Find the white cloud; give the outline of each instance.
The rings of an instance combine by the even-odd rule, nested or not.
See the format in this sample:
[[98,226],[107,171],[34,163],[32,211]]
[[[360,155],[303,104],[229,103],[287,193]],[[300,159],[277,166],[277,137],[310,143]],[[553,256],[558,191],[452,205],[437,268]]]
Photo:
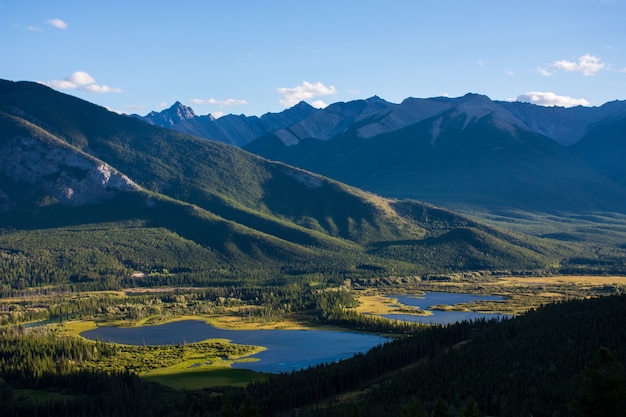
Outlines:
[[42,29],[36,26],[31,25],[24,27],[20,25],[16,24],[15,23],[12,27],[15,29],[21,29],[29,31],[38,32],[42,32]]
[[550,106],[571,107],[580,105],[585,106],[589,106],[590,104],[586,99],[578,98],[574,98],[567,96],[559,96],[552,92],[529,92],[519,95],[515,100],[522,102],[527,102],[543,106]]
[[581,72],[586,76],[592,76],[606,68],[606,64],[601,62],[601,58],[589,54],[585,54],[578,59],[578,61],[558,60],[551,64],[548,69],[544,68],[539,68],[539,72],[544,76],[548,76],[553,73],[549,70],[572,72]]
[[79,86],[85,86],[91,84],[95,84],[96,80],[90,75],[86,72],[82,71],[78,71],[73,73],[69,76],[65,78],[65,80],[73,83]]
[[538,72],[543,76],[550,76],[553,74],[544,68],[539,67],[538,69],[537,67]]
[[87,91],[99,93],[121,93],[123,90],[119,88],[114,88],[106,85],[90,84],[83,87],[83,89]]
[[123,115],[124,114],[128,114],[128,113],[117,109],[106,106],[105,107],[108,111]]
[[[277,88],[278,93],[283,97],[279,101],[282,106],[287,107],[291,107],[304,100],[310,99],[314,97],[323,96],[336,95],[337,91],[334,86],[326,86],[319,82],[313,84],[306,81],[303,81],[302,85],[290,88],[286,87]],[[326,105],[319,100],[315,102],[319,105]]]
[[50,87],[61,90],[73,90],[79,88],[76,84],[66,80],[54,80],[42,83]]
[[68,28],[68,24],[62,20],[57,18],[53,19],[49,19],[44,22],[46,23],[53,26],[54,27],[64,30]]
[[221,108],[226,107],[231,107],[236,106],[243,105],[247,104],[247,100],[243,99],[236,99],[230,98],[223,100],[219,100],[212,98],[208,99],[192,99],[191,102],[195,104],[206,105],[206,104],[211,105],[217,105]]
[[321,109],[327,107],[327,105],[324,101],[320,100],[313,101],[315,102],[310,103],[312,107],[313,107]]
[[110,87],[106,85],[97,84],[95,79],[85,71],[78,71],[71,74],[62,80],[54,80],[46,82],[43,82],[43,84],[56,89],[63,90],[76,90],[78,89],[91,92],[100,93],[120,93],[124,91],[119,88]]
[[136,113],[142,111],[144,111],[145,107],[145,105],[125,105],[125,108],[129,109],[131,111]]

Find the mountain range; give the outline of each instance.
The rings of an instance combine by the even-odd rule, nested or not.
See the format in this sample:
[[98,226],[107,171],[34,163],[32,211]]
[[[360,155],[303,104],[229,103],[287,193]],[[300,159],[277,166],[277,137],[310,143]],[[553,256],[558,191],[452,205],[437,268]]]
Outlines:
[[390,103],[378,97],[332,104],[323,109],[316,109],[303,102],[280,113],[268,113],[260,117],[227,115],[217,119],[210,116],[196,116],[191,109],[178,102],[169,109],[137,118],[182,132],[235,145],[262,156],[324,175],[385,197],[418,199],[450,207],[469,207],[494,211],[513,208],[533,211],[571,213],[626,210],[626,166],[620,162],[625,155],[623,129],[626,118],[626,101],[613,101],[597,107],[546,107],[520,102],[494,101],[483,95],[468,94],[457,98],[440,97],[424,99],[408,98],[399,104]]
[[[444,209],[416,201],[384,198],[311,172],[257,156],[243,149],[153,125],[103,108],[36,83],[0,81],[0,201],[0,262],[18,262],[43,262],[47,272],[62,267],[71,271],[58,276],[60,280],[126,275],[131,271],[168,271],[169,281],[184,276],[187,284],[201,280],[241,276],[243,272],[268,279],[285,274],[339,273],[343,276],[443,272],[492,269],[542,269],[565,262],[579,251],[570,245],[495,228]],[[309,108],[302,105],[285,115],[265,119],[277,122]]]

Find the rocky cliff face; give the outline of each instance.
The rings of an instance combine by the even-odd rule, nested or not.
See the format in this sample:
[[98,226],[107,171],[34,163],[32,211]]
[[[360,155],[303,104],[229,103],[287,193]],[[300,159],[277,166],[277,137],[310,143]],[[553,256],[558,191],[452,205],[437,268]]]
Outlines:
[[[0,175],[7,180],[19,187],[32,187],[43,198],[52,199],[68,206],[76,206],[99,203],[113,197],[117,192],[128,191],[136,191],[141,188],[126,176],[105,163],[59,141],[35,135],[6,137],[0,144]],[[12,206],[10,191],[0,189],[0,210],[8,210]]]

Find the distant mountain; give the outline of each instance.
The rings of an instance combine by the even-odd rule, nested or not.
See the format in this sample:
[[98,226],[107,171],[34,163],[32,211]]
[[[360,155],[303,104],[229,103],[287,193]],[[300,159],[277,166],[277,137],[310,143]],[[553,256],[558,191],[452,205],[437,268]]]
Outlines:
[[[216,120],[209,116],[197,116],[179,121],[170,128],[235,145],[270,159],[282,161],[388,197],[411,198],[457,207],[464,205],[481,208],[515,207],[533,211],[587,212],[592,211],[626,211],[625,167],[617,161],[626,154],[618,146],[604,147],[601,140],[592,139],[621,117],[626,117],[626,101],[614,101],[598,107],[544,107],[527,103],[493,101],[484,95],[469,94],[458,98],[441,97],[424,99],[409,98],[396,105],[378,97],[332,104],[323,109],[314,109],[303,102],[281,113],[264,115],[260,118],[228,115]],[[605,161],[615,159],[610,171]]]
[[[197,117],[190,108],[177,103],[170,108],[158,113],[152,112],[145,116],[132,115],[152,124],[239,146],[243,146],[269,133],[273,133],[288,145],[293,145],[304,139],[327,140],[353,129],[358,137],[367,138],[401,129],[437,115],[453,110],[460,114],[467,114],[470,119],[493,113],[500,123],[525,129],[547,137],[562,145],[568,146],[580,141],[590,127],[603,120],[626,113],[626,101],[613,101],[598,107],[548,107],[519,102],[492,101],[488,97],[471,93],[459,98],[436,97],[424,99],[408,98],[399,104],[390,103],[376,96],[368,99],[334,103],[323,109],[316,109],[303,102],[280,113],[268,113],[260,117],[228,115],[215,120],[211,115]],[[181,113],[181,106],[185,109],[183,117],[172,117]]]
[[[622,211],[626,209],[626,189],[554,140],[529,130],[520,120],[503,111],[500,106],[480,96],[471,96],[459,101],[458,105],[408,126],[385,133],[374,133],[385,119],[369,123],[364,127],[354,124],[350,130],[329,140],[309,139],[285,143],[283,132],[274,132],[247,145],[246,149],[270,159],[283,161],[388,197],[412,198],[444,205],[466,205],[482,207],[518,207],[533,211],[552,211],[573,212],[606,210],[611,211]],[[364,137],[364,130],[373,136]]]
[[153,111],[143,117],[136,115],[131,115],[134,117],[139,118],[152,125],[164,127],[171,127],[181,122],[196,118],[194,111],[190,108],[177,101],[171,107],[160,112]]
[[[599,108],[544,108],[528,104],[495,102],[481,95],[467,95],[457,99],[407,99],[400,105],[388,105],[385,111],[363,112],[356,117],[352,114],[348,128],[340,128],[341,134],[318,132],[311,126],[333,126],[336,122],[337,107],[356,109],[355,103],[329,106],[326,110],[328,124],[320,123],[321,112],[289,128],[273,132],[246,145],[245,149],[271,159],[278,160],[313,171],[384,196],[417,199],[443,205],[462,205],[492,209],[514,207],[535,211],[585,212],[590,211],[626,211],[626,190],[615,176],[608,176],[601,170],[601,160],[612,152],[608,147],[596,150],[595,165],[585,158],[591,148],[580,145],[578,153],[563,144],[580,141],[620,115],[626,115],[626,102],[609,103]],[[616,146],[612,146],[617,155],[626,155]],[[623,169],[618,163],[615,168]]]
[[578,157],[586,162],[599,172],[623,186],[626,186],[626,114],[619,115],[605,119],[591,126],[582,139],[572,146],[572,150]]
[[131,115],[152,125],[170,128],[183,133],[187,133],[241,147],[259,137],[297,122],[307,117],[317,110],[303,101],[295,106],[280,113],[268,113],[260,117],[239,115],[227,115],[216,119],[212,115],[196,116],[192,109],[177,102],[171,107],[159,113],[152,112],[145,116]]
[[[189,277],[236,276],[244,271],[261,271],[279,273],[328,272],[360,275],[378,271],[412,273],[474,269],[543,268],[571,253],[565,246],[489,227],[459,215],[414,201],[399,201],[380,198],[313,173],[259,157],[237,148],[150,125],[130,117],[122,116],[35,83],[0,81],[0,200],[1,206],[0,229],[11,232],[0,235],[0,250],[54,262],[56,258],[39,253],[79,253],[110,270],[127,268],[181,270]],[[68,232],[80,230],[76,236]]]

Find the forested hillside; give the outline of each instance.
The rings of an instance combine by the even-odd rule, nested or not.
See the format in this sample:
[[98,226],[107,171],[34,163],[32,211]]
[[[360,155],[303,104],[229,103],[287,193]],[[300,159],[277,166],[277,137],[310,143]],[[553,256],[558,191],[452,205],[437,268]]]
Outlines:
[[[34,83],[1,81],[0,88],[1,156],[7,159],[0,166],[1,248],[0,269],[16,271],[4,277],[5,292],[35,284],[62,284],[82,288],[118,288],[132,273],[161,274],[160,284],[181,285],[205,285],[211,282],[224,282],[252,271],[260,278],[318,272],[354,276],[386,273],[407,274],[475,269],[548,269],[566,262],[579,248],[499,230],[418,201],[397,201],[381,198],[313,173],[255,156],[238,148],[152,126]],[[43,277],[34,278],[25,271],[30,269],[44,271]]]
[[[94,358],[115,355],[116,348],[106,343],[56,337],[52,334],[25,333],[17,329],[3,329],[0,345],[0,410],[3,416],[42,415],[100,415],[273,416],[292,415],[297,408],[302,416],[456,416],[483,415],[507,417],[544,416],[622,416],[626,410],[625,379],[623,364],[626,357],[626,328],[621,321],[626,315],[626,295],[609,296],[547,305],[516,318],[500,322],[492,321],[464,322],[444,327],[430,327],[339,363],[318,366],[294,373],[277,375],[243,389],[177,392],[144,382],[129,372],[103,373],[87,366]],[[29,390],[36,390],[46,386],[53,393],[36,401],[20,399]]]

